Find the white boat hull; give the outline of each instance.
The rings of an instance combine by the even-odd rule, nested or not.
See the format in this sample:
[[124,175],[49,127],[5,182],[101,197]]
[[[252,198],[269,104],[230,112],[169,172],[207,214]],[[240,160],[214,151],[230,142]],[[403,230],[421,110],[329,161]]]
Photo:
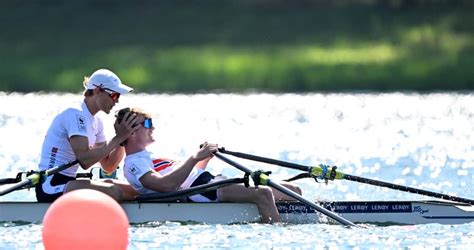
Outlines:
[[[350,221],[357,223],[381,224],[385,225],[394,224],[424,224],[428,223],[455,224],[474,222],[474,206],[457,203],[434,201],[359,201],[357,202],[330,202],[318,203],[322,206],[335,212]],[[144,202],[123,202],[122,205],[131,223],[141,223],[159,221],[174,221],[216,224],[259,222],[259,214],[255,204],[239,203],[166,203]],[[51,203],[23,202],[0,202],[0,221],[40,222]],[[304,204],[298,203],[276,203],[283,222],[296,224],[329,222],[334,223],[329,219]]]

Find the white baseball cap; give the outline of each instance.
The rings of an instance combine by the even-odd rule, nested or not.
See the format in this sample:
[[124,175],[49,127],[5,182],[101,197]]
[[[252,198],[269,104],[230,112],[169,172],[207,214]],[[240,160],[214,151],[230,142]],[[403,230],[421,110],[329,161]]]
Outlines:
[[128,93],[133,91],[133,88],[123,84],[117,75],[111,71],[107,69],[99,69],[90,76],[86,86],[85,85],[86,89],[90,89],[101,88],[113,91],[122,94]]

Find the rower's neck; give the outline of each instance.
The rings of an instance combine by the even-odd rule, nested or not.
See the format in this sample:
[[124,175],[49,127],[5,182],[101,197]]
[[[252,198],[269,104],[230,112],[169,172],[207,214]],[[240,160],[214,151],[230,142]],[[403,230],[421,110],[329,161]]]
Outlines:
[[130,145],[126,145],[125,147],[125,151],[127,156],[133,154],[146,150],[146,148],[144,147],[139,147]]
[[96,100],[93,95],[89,97],[85,97],[84,101],[87,107],[87,108],[91,114],[91,115],[95,116],[99,111],[100,110],[98,106],[97,104],[96,106]]

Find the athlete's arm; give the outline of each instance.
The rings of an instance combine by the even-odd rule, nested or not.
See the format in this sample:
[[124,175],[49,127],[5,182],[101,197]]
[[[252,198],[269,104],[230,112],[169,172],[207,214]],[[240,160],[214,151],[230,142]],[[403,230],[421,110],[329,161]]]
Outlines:
[[205,159],[198,162],[195,167],[198,168],[203,169],[201,170],[205,170],[209,161],[211,160],[213,156],[209,157]]
[[175,170],[165,175],[161,175],[156,172],[152,171],[145,174],[139,179],[143,186],[149,189],[154,190],[160,192],[165,192],[176,191],[179,187],[186,179],[190,173],[197,163],[203,160],[212,156],[212,153],[217,151],[217,144],[207,144],[198,151],[196,155],[190,157],[180,166]]
[[[137,115],[132,115],[126,114],[119,125],[118,123],[114,124],[116,131],[116,135],[107,143],[103,143],[103,145],[98,147],[89,148],[88,139],[84,136],[72,136],[69,140],[72,148],[76,157],[80,161],[82,169],[87,169],[96,163],[103,160],[107,162],[109,157],[109,154],[117,148],[121,148],[120,143],[127,139],[130,134],[139,128],[139,126],[133,126],[137,120]],[[117,161],[116,157],[120,157],[120,152],[115,152],[117,153],[113,153],[110,163],[113,163]],[[106,166],[107,167],[103,169],[107,171],[112,166]],[[121,156],[123,158],[123,151]],[[121,158],[117,163],[120,162]]]
[[139,180],[143,186],[149,189],[160,192],[165,192],[176,191],[179,187],[186,179],[198,161],[191,156],[186,162],[175,170],[165,175],[161,175],[154,171],[150,171],[143,175]]
[[[100,163],[105,172],[110,173],[114,172],[117,168],[123,158],[125,154],[125,151],[123,146],[119,146],[115,148],[114,148],[110,153],[100,160]],[[103,142],[101,143],[97,143],[95,147],[102,147],[106,145],[106,144],[107,143]]]

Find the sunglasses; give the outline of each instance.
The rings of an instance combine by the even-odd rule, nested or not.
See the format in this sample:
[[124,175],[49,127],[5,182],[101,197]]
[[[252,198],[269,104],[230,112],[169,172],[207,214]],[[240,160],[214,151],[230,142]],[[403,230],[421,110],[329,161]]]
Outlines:
[[151,129],[153,127],[152,118],[146,118],[143,122],[142,124],[144,128],[149,129]]
[[101,92],[102,91],[107,92],[109,96],[114,102],[118,101],[119,97],[120,97],[120,93],[115,92],[109,89],[100,87],[101,86],[94,85],[94,86],[99,88]]
[[118,100],[120,97],[120,93],[115,92],[106,90],[107,89],[103,89],[103,91],[105,91],[114,102],[118,101]]

